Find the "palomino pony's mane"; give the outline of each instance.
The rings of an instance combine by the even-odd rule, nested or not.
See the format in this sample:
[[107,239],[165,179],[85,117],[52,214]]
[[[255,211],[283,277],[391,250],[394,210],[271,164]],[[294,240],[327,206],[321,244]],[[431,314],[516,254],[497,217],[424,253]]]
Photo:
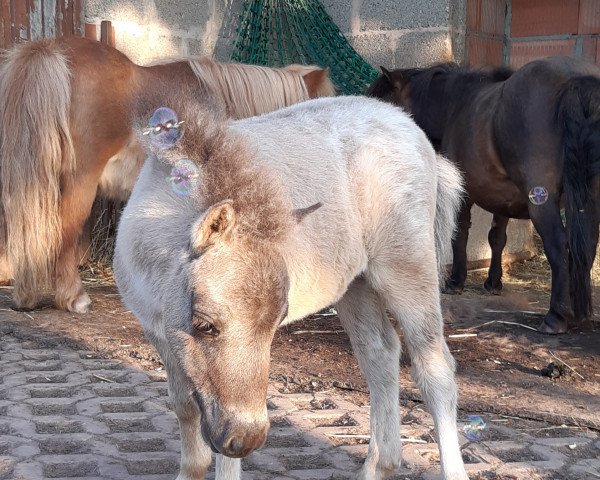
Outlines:
[[[314,66],[291,65],[281,68],[272,68],[234,63],[228,64],[215,62],[207,58],[187,59],[188,63],[204,89],[222,102],[229,117],[236,119],[258,115],[309,99],[309,93],[302,77],[307,74],[321,68]],[[314,96],[329,96],[334,95],[335,91],[331,82],[327,77]]]
[[200,209],[204,210],[212,205],[230,199],[237,214],[236,226],[239,234],[259,240],[276,241],[283,239],[294,223],[291,202],[278,177],[266,167],[257,163],[252,156],[253,149],[246,139],[231,131],[218,113],[191,102],[182,107],[177,105],[179,118],[185,120],[182,137],[174,147],[166,151],[152,151],[159,159],[173,165],[183,159],[192,160],[199,168],[198,189],[192,194]]

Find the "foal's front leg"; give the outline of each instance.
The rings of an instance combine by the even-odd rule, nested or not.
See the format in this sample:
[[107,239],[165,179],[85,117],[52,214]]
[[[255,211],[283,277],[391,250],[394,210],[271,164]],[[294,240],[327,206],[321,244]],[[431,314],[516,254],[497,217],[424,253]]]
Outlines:
[[381,480],[393,473],[400,466],[401,458],[399,399],[399,374],[400,344],[398,336],[387,317],[379,296],[366,283],[364,279],[360,278],[352,283],[345,295],[336,306],[342,326],[349,336],[356,357],[360,367],[366,377],[370,392],[371,410],[370,414],[371,436],[367,457],[363,466],[358,475],[358,480]]
[[499,295],[503,286],[501,281],[502,275],[502,253],[507,241],[507,236],[506,232],[509,219],[510,218],[494,214],[491,228],[488,235],[488,239],[492,255],[487,279],[484,284],[484,288],[489,292],[493,294]]
[[[180,472],[176,480],[204,480],[212,459],[212,451],[201,436],[201,415],[198,407],[190,394],[185,378],[180,369],[173,360],[166,360],[167,356],[160,354],[166,367],[169,386],[169,394],[180,426],[181,446]],[[240,460],[217,455],[215,480],[239,480],[241,473],[241,464]]]

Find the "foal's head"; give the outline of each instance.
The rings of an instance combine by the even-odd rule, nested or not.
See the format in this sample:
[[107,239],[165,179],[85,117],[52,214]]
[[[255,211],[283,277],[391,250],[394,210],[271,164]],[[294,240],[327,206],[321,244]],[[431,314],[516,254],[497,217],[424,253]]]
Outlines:
[[269,426],[266,405],[270,348],[276,328],[287,315],[289,282],[286,264],[282,253],[287,236],[304,212],[292,212],[290,201],[278,178],[251,157],[245,141],[214,122],[186,118],[183,136],[175,146],[165,151],[154,152],[160,160],[174,165],[184,159],[196,169],[195,189],[191,194],[195,215],[189,230],[189,259],[181,275],[185,276],[186,294],[163,310],[164,338],[176,362],[174,368],[182,370],[190,396],[201,411],[203,436],[215,451],[234,457],[245,456],[263,444]]

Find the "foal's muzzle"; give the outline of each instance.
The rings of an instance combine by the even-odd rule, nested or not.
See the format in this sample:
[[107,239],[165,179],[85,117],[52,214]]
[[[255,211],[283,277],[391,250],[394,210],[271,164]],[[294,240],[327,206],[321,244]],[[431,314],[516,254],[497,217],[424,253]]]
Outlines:
[[268,419],[249,422],[230,417],[223,412],[215,401],[207,401],[195,391],[194,397],[201,411],[201,431],[204,439],[215,453],[219,453],[228,457],[239,458],[246,456],[263,445],[266,439],[269,426]]

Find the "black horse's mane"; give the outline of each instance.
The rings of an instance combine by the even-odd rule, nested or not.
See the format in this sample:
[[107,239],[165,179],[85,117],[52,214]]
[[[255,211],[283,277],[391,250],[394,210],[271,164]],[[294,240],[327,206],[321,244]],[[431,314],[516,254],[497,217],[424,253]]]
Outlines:
[[513,70],[507,67],[480,68],[476,69],[465,68],[453,63],[441,63],[425,69],[408,69],[400,72],[405,82],[410,83],[410,96],[416,108],[422,106],[429,92],[432,82],[436,76],[442,75],[446,81],[447,90],[454,90],[452,93],[455,100],[460,99],[478,89],[479,86],[502,82],[508,79],[513,74]]

